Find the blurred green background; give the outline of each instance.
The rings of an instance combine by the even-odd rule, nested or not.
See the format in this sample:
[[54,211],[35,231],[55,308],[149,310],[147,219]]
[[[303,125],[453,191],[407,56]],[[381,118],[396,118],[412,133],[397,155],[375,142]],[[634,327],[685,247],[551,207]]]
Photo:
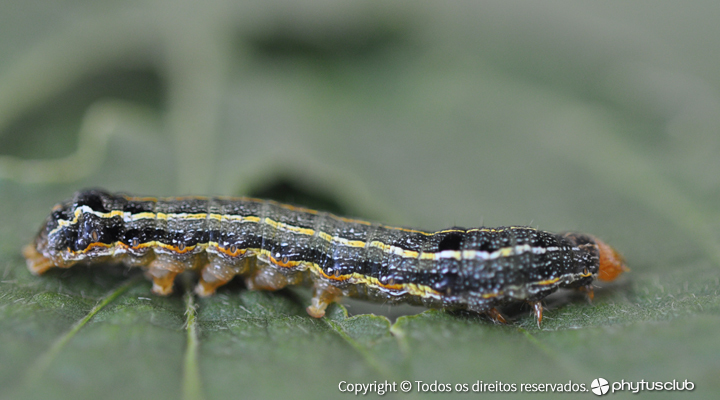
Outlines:
[[[415,381],[450,383],[582,383],[589,389],[593,378],[617,381],[693,381],[694,392],[652,392],[652,398],[710,398],[720,393],[720,212],[720,73],[720,2],[576,2],[341,2],[319,1],[97,2],[66,0],[57,2],[15,1],[0,5],[0,398],[287,398],[352,397],[338,391],[338,382]],[[392,224],[432,229],[459,226],[524,224],[552,231],[575,230],[595,234],[622,251],[632,271],[613,284],[599,284],[592,305],[577,293],[559,293],[548,299],[542,329],[537,329],[527,307],[506,308],[512,324],[499,327],[476,315],[351,302],[330,308],[327,318],[315,321],[304,313],[310,294],[300,287],[273,293],[247,291],[241,283],[232,283],[208,300],[184,296],[182,283],[169,298],[154,297],[143,277],[116,266],[51,271],[43,277],[30,276],[20,253],[54,203],[89,185],[148,195],[212,194],[265,195]],[[552,393],[501,393],[498,397],[552,398]],[[385,396],[401,398],[438,397],[414,391]],[[467,397],[489,393],[452,394]]]

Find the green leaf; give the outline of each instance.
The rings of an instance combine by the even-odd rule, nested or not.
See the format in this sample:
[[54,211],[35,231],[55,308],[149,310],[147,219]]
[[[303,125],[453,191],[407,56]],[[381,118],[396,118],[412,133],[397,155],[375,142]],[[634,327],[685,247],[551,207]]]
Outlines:
[[[715,43],[718,12],[697,4],[641,7],[563,2],[551,5],[363,3],[283,2],[281,7],[220,1],[171,11],[165,3],[136,4],[73,2],[51,7],[33,1],[0,5],[0,398],[135,398],[176,399],[275,398],[310,399],[347,394],[348,384],[411,381],[411,396],[436,398],[438,393],[418,393],[416,381],[454,385],[515,384],[518,397],[556,397],[554,393],[520,393],[520,383],[582,384],[588,391],[594,378],[617,381],[693,381],[694,392],[652,392],[653,398],[708,397],[719,392],[720,352],[720,213],[719,100]],[[631,270],[614,283],[598,283],[592,304],[578,292],[557,293],[546,300],[542,328],[538,328],[527,306],[517,304],[503,310],[511,323],[502,327],[479,315],[350,301],[329,307],[326,317],[314,320],[304,312],[311,296],[306,287],[256,293],[233,281],[211,298],[196,298],[189,292],[194,276],[181,277],[170,297],[156,297],[140,271],[109,265],[55,269],[38,278],[27,271],[21,252],[54,204],[89,186],[149,195],[211,194],[268,196],[396,225],[433,229],[455,226],[533,225],[551,231],[573,230],[594,234],[622,251]]]

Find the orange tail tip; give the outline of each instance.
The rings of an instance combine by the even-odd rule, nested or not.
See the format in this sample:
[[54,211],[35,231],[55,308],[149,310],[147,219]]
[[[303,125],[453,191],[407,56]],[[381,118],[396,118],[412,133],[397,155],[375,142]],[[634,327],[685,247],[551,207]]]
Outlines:
[[626,266],[623,257],[613,248],[600,240],[595,239],[599,250],[599,268],[598,279],[605,281],[611,281],[617,278],[620,274],[629,270]]

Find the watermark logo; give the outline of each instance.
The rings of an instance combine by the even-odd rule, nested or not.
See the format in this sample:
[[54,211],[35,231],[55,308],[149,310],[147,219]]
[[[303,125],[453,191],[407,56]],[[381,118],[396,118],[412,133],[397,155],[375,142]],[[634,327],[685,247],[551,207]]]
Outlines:
[[608,381],[603,378],[597,378],[592,381],[591,385],[591,389],[594,394],[599,396],[604,395],[609,391],[609,385]]

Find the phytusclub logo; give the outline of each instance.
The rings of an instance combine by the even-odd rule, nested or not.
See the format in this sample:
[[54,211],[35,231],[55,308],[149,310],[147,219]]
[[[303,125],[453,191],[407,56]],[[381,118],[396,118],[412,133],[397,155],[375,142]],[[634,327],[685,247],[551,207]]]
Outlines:
[[606,394],[609,390],[609,385],[608,381],[603,378],[598,378],[593,380],[591,384],[591,388],[593,393],[599,396]]

